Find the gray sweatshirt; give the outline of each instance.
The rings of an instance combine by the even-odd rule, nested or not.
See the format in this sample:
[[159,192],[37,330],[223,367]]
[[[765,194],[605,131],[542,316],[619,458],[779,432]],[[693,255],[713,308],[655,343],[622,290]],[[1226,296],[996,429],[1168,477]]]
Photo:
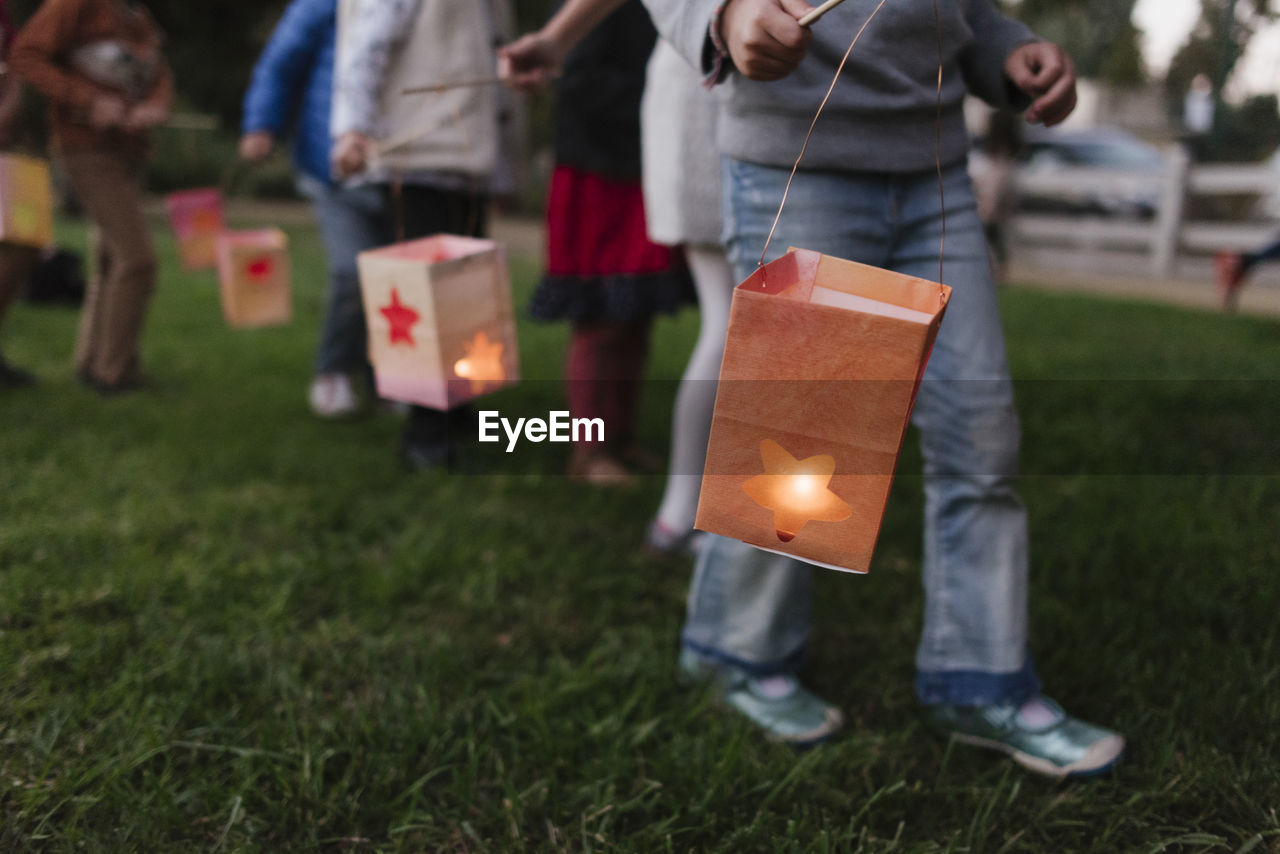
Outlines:
[[[858,41],[817,124],[800,168],[808,170],[907,172],[934,169],[937,151],[944,166],[963,161],[970,145],[961,107],[966,90],[995,106],[1022,109],[1029,101],[1005,77],[1002,64],[1015,48],[1038,39],[1027,27],[997,12],[988,0],[937,0],[939,25],[935,25],[934,0],[888,0]],[[847,0],[813,25],[813,41],[801,65],[784,80],[762,83],[731,72],[721,87],[721,110],[717,142],[721,152],[738,159],[789,168],[801,150],[810,123],[850,42],[879,0]],[[720,0],[644,0],[658,29],[694,65],[709,73],[714,55],[708,28]],[[935,144],[938,109],[939,30],[941,38],[942,75],[940,149]]]

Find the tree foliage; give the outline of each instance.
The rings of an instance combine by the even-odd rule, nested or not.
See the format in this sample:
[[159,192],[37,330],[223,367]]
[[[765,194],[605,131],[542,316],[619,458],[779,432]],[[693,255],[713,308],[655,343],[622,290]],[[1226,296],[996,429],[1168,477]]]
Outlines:
[[1276,13],[1271,11],[1269,0],[1201,0],[1200,16],[1188,40],[1172,59],[1166,79],[1166,86],[1171,98],[1180,100],[1196,76],[1203,74],[1212,82],[1215,94],[1219,94],[1245,50],[1250,40],[1260,27],[1276,19]]
[[1210,81],[1216,106],[1213,133],[1195,140],[1193,147],[1198,160],[1254,161],[1270,154],[1280,136],[1280,117],[1277,113],[1277,101],[1273,95],[1253,97],[1238,105],[1225,102],[1222,98],[1222,90],[1257,30],[1276,19],[1278,14],[1270,10],[1270,0],[1201,0],[1200,16],[1188,40],[1172,58],[1165,82],[1166,93],[1171,113],[1179,114],[1185,96],[1196,77],[1202,75]]
[[1062,45],[1072,57],[1080,76],[1097,79],[1116,85],[1127,86],[1139,85],[1146,80],[1139,42],[1140,32],[1131,21],[1135,0],[1021,0],[1005,3],[1006,9],[1026,23],[1042,37]]

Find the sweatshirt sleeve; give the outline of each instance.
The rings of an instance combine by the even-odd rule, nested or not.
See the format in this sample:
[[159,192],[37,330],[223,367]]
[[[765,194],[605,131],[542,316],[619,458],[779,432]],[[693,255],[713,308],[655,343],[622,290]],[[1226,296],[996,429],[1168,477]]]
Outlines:
[[79,21],[87,0],[45,0],[16,37],[9,59],[9,64],[16,73],[56,104],[75,109],[87,109],[104,90],[82,76],[69,71],[56,60],[76,45],[75,39]]
[[419,0],[364,0],[354,4],[353,13],[340,19],[339,28],[349,27],[349,32],[339,34],[339,54],[337,62],[332,119],[332,134],[335,138],[352,131],[377,136],[378,110],[387,71],[397,50],[409,31],[419,8]]
[[327,24],[333,12],[332,4],[310,0],[294,0],[281,19],[254,67],[243,105],[242,131],[246,133],[264,131],[279,134],[288,123],[300,88],[314,63],[328,31]]
[[995,107],[1022,110],[1028,106],[1031,99],[1015,87],[1004,74],[1004,64],[1009,55],[1020,46],[1040,40],[1028,27],[996,10],[989,0],[967,0],[965,18],[975,39],[959,56],[961,71],[970,92]]

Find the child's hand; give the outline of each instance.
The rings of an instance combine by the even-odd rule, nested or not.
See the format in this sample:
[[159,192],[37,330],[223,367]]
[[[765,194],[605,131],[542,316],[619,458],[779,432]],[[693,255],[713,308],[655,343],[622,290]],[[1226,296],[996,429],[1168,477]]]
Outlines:
[[122,100],[112,96],[98,96],[92,101],[89,108],[87,118],[90,125],[96,129],[103,130],[123,125],[126,117],[126,107]]
[[721,35],[737,70],[751,80],[770,81],[784,78],[798,66],[805,54],[812,37],[810,30],[799,25],[798,19],[813,9],[805,0],[730,0],[721,16]]
[[258,162],[267,158],[271,152],[273,145],[273,139],[270,133],[263,131],[255,131],[242,135],[239,144],[239,155],[243,160],[251,162]]
[[498,49],[498,77],[510,88],[527,93],[535,92],[545,87],[557,74],[563,57],[554,42],[539,31],[530,33]]
[[132,107],[127,111],[122,124],[130,131],[140,131],[158,126],[164,123],[168,117],[168,110],[160,106],[143,103]]
[[332,155],[332,160],[335,173],[339,178],[347,178],[365,170],[373,151],[374,143],[370,137],[355,131],[348,131],[337,140]]
[[1004,72],[1016,86],[1035,100],[1026,112],[1026,120],[1050,126],[1060,123],[1070,114],[1076,105],[1075,71],[1071,59],[1058,45],[1047,42],[1033,42],[1017,48],[1005,59]]

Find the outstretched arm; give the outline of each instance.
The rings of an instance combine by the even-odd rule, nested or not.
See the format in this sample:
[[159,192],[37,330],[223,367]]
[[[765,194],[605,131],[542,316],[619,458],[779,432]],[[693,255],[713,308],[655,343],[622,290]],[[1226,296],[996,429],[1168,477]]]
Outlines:
[[512,88],[526,92],[536,91],[547,85],[558,73],[565,57],[583,37],[613,12],[624,4],[627,0],[568,0],[541,29],[527,34],[499,50],[499,76]]

